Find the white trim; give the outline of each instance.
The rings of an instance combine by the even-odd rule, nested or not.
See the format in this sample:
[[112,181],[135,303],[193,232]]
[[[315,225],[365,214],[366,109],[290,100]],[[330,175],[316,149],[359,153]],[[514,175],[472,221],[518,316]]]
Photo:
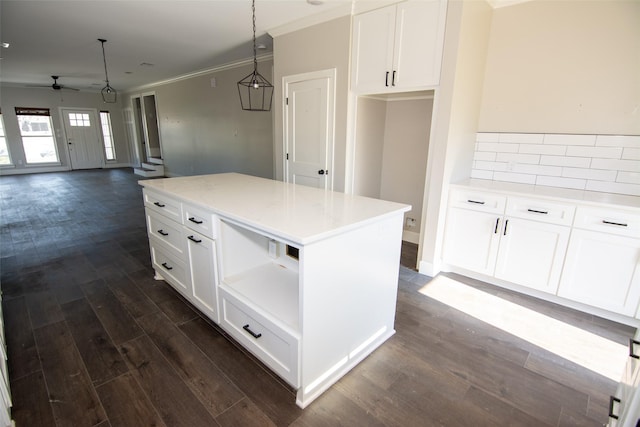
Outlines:
[[74,170],[69,149],[69,144],[67,144],[68,140],[65,116],[65,110],[71,111],[90,112],[93,116],[95,129],[97,134],[100,146],[100,168],[104,168],[106,165],[106,159],[103,135],[102,134],[102,128],[98,110],[94,108],[86,108],[82,107],[78,108],[63,106],[59,106],[58,109],[62,126],[63,144],[65,149],[69,170]]
[[420,234],[417,232],[410,231],[406,230],[403,230],[402,240],[408,242],[416,244],[419,244],[420,238]]
[[267,33],[273,38],[309,27],[315,25],[330,21],[342,17],[352,15],[352,4],[349,2],[321,13],[316,14],[302,18],[296,21],[289,23],[267,30]]
[[65,172],[71,170],[66,166],[55,166],[41,167],[30,165],[32,166],[22,168],[0,169],[0,176],[16,175],[23,174],[43,173],[50,172]]

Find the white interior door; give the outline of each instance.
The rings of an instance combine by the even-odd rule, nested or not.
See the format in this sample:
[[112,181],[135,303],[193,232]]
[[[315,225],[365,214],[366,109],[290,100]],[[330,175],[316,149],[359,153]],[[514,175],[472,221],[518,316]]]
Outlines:
[[301,75],[284,77],[285,122],[285,169],[287,182],[327,189],[333,189],[333,162],[335,99],[335,69]]
[[62,113],[70,160],[72,169],[86,169],[101,168],[104,163],[104,158],[102,141],[98,132],[99,126],[97,114],[95,110],[83,109],[73,109],[63,108]]

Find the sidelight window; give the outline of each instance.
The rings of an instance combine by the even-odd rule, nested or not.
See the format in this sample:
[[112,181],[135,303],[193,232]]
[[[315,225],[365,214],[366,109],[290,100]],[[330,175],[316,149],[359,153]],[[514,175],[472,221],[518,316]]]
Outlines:
[[0,166],[8,166],[13,164],[11,158],[6,140],[2,113],[0,111]]
[[23,147],[27,164],[60,163],[53,131],[53,127],[50,113],[48,108],[26,108],[16,107],[16,113],[20,130]]
[[103,137],[105,154],[107,161],[114,160],[116,159],[115,154],[115,148],[113,144],[112,131],[110,115],[109,111],[100,111],[100,117],[102,133]]

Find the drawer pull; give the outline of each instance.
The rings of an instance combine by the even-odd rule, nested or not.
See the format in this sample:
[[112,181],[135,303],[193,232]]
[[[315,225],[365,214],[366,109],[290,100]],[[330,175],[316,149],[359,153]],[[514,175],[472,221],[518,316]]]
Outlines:
[[188,239],[196,243],[200,243],[203,241],[198,239],[197,239],[192,235],[187,237],[189,238]]
[[499,225],[500,218],[497,218],[496,221],[494,232],[494,234],[497,234],[498,229]]
[[636,354],[634,350],[635,350],[635,345],[640,345],[640,341],[634,340],[632,337],[629,341],[629,356],[636,359],[640,359],[640,355]]
[[165,231],[161,229],[156,231],[158,232],[158,233],[163,236],[167,236],[170,234],[166,232],[163,232]]
[[625,223],[610,222],[612,221],[603,220],[602,222],[605,224],[619,226],[626,227],[629,225]]
[[187,219],[190,219],[188,220],[196,224],[201,224],[204,222],[201,220],[196,220],[195,217],[191,217]]
[[260,333],[256,333],[251,330],[249,324],[247,324],[243,326],[243,329],[256,339],[260,338],[263,335]]
[[171,270],[174,268],[170,266],[165,262],[165,263],[160,264],[167,270]]
[[388,87],[389,85],[388,81],[389,77],[389,73],[387,70],[385,77],[385,86]]
[[528,212],[536,213],[541,214],[546,214],[544,215],[548,214],[548,211],[543,211],[532,209],[527,209]]
[[467,202],[470,203],[482,205],[486,204],[485,203],[484,201],[479,201],[468,199]]
[[503,235],[506,236],[507,234],[507,229],[509,220],[507,219],[505,222],[504,232]]
[[618,415],[614,414],[614,410],[617,403],[619,405],[621,402],[621,400],[613,396],[610,396],[609,409],[609,417],[617,420],[619,417]]
[[165,204],[163,204],[159,202],[154,202],[154,205],[158,207],[162,207],[161,208],[165,207]]

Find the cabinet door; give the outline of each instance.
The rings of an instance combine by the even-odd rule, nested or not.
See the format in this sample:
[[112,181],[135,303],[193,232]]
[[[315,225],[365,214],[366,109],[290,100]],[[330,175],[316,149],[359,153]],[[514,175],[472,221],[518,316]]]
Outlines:
[[391,6],[354,16],[353,22],[352,53],[353,57],[352,72],[352,81],[353,89],[361,93],[375,93],[384,91],[391,85],[394,39],[395,15],[396,6]]
[[437,85],[439,83],[444,33],[444,11],[446,7],[446,2],[438,0],[425,0],[427,1],[407,2],[397,5],[393,72],[395,73],[394,86],[401,88],[412,88]]
[[632,238],[585,230],[574,229],[568,246],[565,264],[558,292],[559,296],[628,316],[634,316],[640,299],[640,239]]
[[498,248],[500,217],[494,214],[450,207],[447,218],[447,226],[445,236],[444,261],[449,264],[475,272],[489,275],[493,275]]
[[189,264],[190,274],[192,282],[192,302],[204,313],[215,322],[219,323],[217,300],[217,285],[216,262],[215,248],[214,241],[205,237],[198,233],[192,232],[187,235],[188,242]]
[[554,294],[557,290],[570,232],[568,227],[509,217],[506,217],[500,242],[495,273],[495,277],[527,287]]

